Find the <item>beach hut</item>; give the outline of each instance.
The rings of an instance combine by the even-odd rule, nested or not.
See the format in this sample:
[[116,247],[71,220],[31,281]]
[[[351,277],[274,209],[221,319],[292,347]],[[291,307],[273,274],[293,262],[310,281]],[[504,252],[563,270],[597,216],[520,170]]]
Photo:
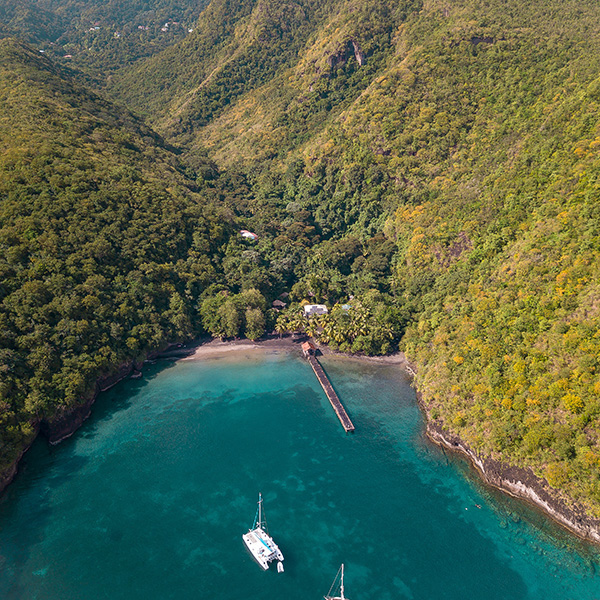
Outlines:
[[316,352],[316,347],[314,343],[309,341],[303,343],[301,347],[303,352],[303,356],[307,357],[310,355],[314,355]]

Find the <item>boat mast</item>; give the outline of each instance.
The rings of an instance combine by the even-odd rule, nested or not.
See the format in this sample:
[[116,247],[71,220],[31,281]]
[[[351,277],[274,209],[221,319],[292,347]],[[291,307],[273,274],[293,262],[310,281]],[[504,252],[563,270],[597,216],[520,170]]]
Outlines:
[[[326,600],[347,600],[344,594],[344,583],[343,579],[344,575],[344,565],[343,562],[336,575],[334,580],[328,593],[324,598]],[[340,589],[340,595],[331,595],[334,594],[337,592],[338,577],[340,581],[339,583]]]
[[258,511],[258,520],[257,527],[262,528],[262,495],[259,491]]

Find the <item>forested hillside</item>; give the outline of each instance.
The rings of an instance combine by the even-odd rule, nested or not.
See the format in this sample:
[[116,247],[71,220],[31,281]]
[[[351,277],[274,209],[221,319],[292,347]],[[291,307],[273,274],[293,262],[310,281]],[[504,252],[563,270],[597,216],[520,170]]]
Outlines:
[[[431,417],[465,439],[474,449],[513,464],[532,467],[553,486],[600,515],[599,342],[598,326],[600,94],[600,7],[594,2],[414,2],[238,2],[234,7],[216,0],[200,18],[194,35],[141,66],[119,74],[109,91],[143,112],[159,130],[193,154],[205,147],[233,183],[229,205],[261,235],[260,260],[285,267],[293,298],[347,302],[350,295],[375,305],[392,307],[380,323],[387,339],[397,339],[409,314],[411,323],[399,344],[418,365],[417,383]],[[347,348],[379,351],[388,344],[344,342],[330,321],[349,321],[348,312],[340,311],[322,322],[326,339]],[[237,18],[227,23],[220,17],[224,12]]]
[[102,87],[113,72],[142,58],[150,56],[166,48],[173,43],[186,37],[193,28],[195,21],[206,5],[208,0],[154,0],[150,2],[143,0],[0,0],[0,37],[17,37],[31,44],[42,52],[62,63],[68,64],[82,71],[86,78]]
[[53,418],[61,410],[72,408],[94,393],[97,378],[114,372],[122,363],[144,357],[147,352],[199,332],[200,326],[196,303],[203,290],[217,279],[220,249],[228,237],[228,220],[209,206],[170,148],[152,131],[130,115],[71,82],[66,74],[37,52],[18,42],[1,40],[0,51],[0,470],[10,464],[35,434],[41,420]]
[[[152,223],[108,246],[74,236],[72,251],[88,248],[93,259],[130,260],[124,273],[146,273],[140,263],[174,264],[174,289],[157,304],[154,313],[121,323],[117,334],[138,348],[137,326],[159,323],[155,341],[203,326],[215,335],[258,335],[267,326],[266,302],[287,291],[292,303],[317,300],[334,307],[329,316],[308,326],[309,332],[344,350],[383,354],[399,345],[418,366],[417,383],[430,419],[463,438],[474,450],[512,465],[529,466],[569,502],[576,500],[600,517],[600,336],[599,332],[600,198],[600,6],[596,1],[438,0],[213,0],[182,40],[144,60],[121,59],[110,80],[95,82],[113,99],[129,107],[182,153],[178,157],[139,122],[81,91],[74,97],[44,90],[45,102],[16,100],[12,90],[42,89],[25,76],[15,88],[13,68],[5,81],[5,101],[16,102],[23,116],[11,122],[10,152],[37,154],[5,169],[2,196],[26,194],[27,215],[5,246],[18,258],[6,275],[9,295],[25,285],[35,252],[19,250],[52,239],[52,223],[68,223],[71,213],[45,203],[38,222],[36,204],[43,196],[29,170],[41,169],[48,198],[56,180],[86,171],[64,198],[87,198],[91,179],[96,212],[106,195],[138,193],[131,177],[120,180],[107,165],[126,164],[166,202],[185,202],[185,210],[158,210],[163,204],[136,201],[129,210]],[[259,235],[256,244],[233,238],[220,250],[221,231],[206,214],[197,254],[188,254],[190,220],[198,208],[197,193]],[[45,269],[66,270],[78,285],[85,285],[88,263],[65,259],[39,265],[40,307],[49,304]],[[46,334],[30,342],[45,367],[40,382],[61,381],[63,346],[45,359]],[[185,302],[196,270],[195,309],[182,329],[173,328],[171,303]],[[172,226],[175,234],[163,232],[180,254],[170,263],[149,240],[154,229]],[[206,253],[222,252],[222,281],[202,293],[212,267]],[[44,83],[65,81],[49,63],[27,51]],[[27,343],[30,320],[25,316],[7,347],[19,357],[19,343]],[[116,224],[119,232],[135,223],[113,213],[85,231]],[[61,161],[37,158],[51,141],[50,156],[75,152],[66,176]],[[292,309],[277,321],[280,331],[305,326]],[[108,284],[93,287],[109,294],[125,293],[117,272]],[[76,121],[62,117],[88,104],[100,107]],[[5,312],[25,310],[27,302],[7,296]],[[76,367],[81,387],[96,373]],[[22,400],[48,397],[43,386],[37,396],[19,391]],[[59,343],[77,343],[77,335],[66,331]],[[119,306],[97,296],[96,309]],[[6,200],[2,210],[17,211],[15,202]],[[152,257],[128,256],[141,247]]]

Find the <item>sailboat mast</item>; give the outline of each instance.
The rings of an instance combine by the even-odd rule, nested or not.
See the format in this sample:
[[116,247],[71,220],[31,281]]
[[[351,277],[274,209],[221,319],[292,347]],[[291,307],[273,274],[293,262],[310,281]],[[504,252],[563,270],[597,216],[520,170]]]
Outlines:
[[340,591],[341,599],[344,600],[344,565],[342,562],[341,569],[341,576]]
[[258,510],[258,522],[257,526],[262,528],[262,495],[263,494],[259,493]]

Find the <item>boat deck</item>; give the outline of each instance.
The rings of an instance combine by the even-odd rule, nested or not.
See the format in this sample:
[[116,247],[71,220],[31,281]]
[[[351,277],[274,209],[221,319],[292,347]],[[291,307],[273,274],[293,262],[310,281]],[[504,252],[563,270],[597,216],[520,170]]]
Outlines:
[[278,546],[268,534],[262,529],[258,527],[241,536],[251,554],[263,569],[267,570],[270,562],[278,560],[283,562],[284,558]]

